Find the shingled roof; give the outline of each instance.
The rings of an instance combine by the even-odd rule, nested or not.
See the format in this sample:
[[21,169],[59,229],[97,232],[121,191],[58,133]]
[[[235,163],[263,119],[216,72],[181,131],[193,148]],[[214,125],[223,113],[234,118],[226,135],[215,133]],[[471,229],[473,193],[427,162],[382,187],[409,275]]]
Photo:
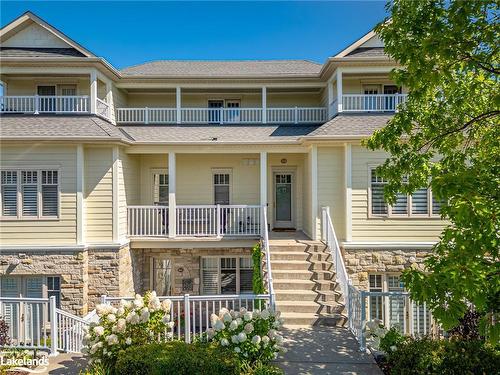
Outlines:
[[75,116],[57,115],[26,115],[4,114],[0,118],[0,136],[1,140],[21,140],[25,139],[48,140],[57,140],[61,139],[65,140],[78,139],[107,140],[129,141],[129,137],[117,127],[98,117],[86,115]]
[[85,55],[79,51],[74,48],[43,48],[21,47],[0,47],[0,58],[9,57],[15,57],[19,58],[30,57],[28,58],[37,57],[51,57],[85,57]]
[[368,58],[381,57],[388,57],[388,56],[385,52],[383,47],[359,47],[347,54],[346,57],[364,57]]
[[121,72],[124,76],[178,76],[182,77],[187,76],[229,77],[233,76],[314,76],[320,73],[322,65],[317,63],[305,60],[282,60],[228,61],[203,61],[161,60],[133,66],[122,69]]

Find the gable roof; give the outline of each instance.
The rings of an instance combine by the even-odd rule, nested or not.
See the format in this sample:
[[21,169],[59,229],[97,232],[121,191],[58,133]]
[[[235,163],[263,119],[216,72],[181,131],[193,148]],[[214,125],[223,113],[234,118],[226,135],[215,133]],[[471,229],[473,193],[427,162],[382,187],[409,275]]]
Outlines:
[[[5,26],[0,31],[0,43],[4,43],[15,35],[34,23],[45,30],[50,33],[73,49],[79,52],[83,57],[96,57],[94,54],[45,21],[34,14],[28,11]],[[37,49],[31,46],[26,48]],[[62,46],[57,46],[56,49],[58,49]]]
[[387,57],[384,51],[383,42],[381,42],[374,30],[371,30],[353,43],[348,46],[333,57],[334,58],[357,57]]
[[0,58],[6,57],[31,58],[38,57],[42,58],[49,57],[51,58],[56,57],[85,57],[81,52],[73,48],[41,48],[19,47],[0,47]]
[[225,61],[162,60],[136,65],[122,69],[121,73],[125,76],[166,76],[189,77],[202,76],[217,77],[258,76],[317,76],[321,69],[322,65],[311,61],[303,60],[255,60]]

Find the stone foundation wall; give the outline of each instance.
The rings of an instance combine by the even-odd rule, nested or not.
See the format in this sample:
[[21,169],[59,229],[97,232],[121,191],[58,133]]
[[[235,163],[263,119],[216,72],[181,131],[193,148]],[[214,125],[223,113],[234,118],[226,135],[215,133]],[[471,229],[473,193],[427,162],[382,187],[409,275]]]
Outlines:
[[401,273],[405,268],[416,267],[423,270],[423,259],[430,254],[430,250],[417,250],[377,249],[368,250],[364,249],[343,249],[345,263],[346,269],[351,278],[353,285],[364,290],[369,290],[369,284],[368,275],[371,273]]
[[[140,289],[136,290],[140,294],[152,288],[150,275],[151,273],[152,261],[154,257],[165,258],[171,259],[173,263],[172,267],[173,275],[173,295],[181,295],[187,293],[196,295],[200,293],[200,288],[201,280],[200,276],[201,256],[218,256],[222,255],[229,256],[236,256],[240,255],[251,256],[251,248],[224,248],[220,249],[208,248],[186,248],[180,249],[134,249],[135,264],[143,266],[140,269],[140,276],[142,276],[142,281]],[[183,279],[190,279],[192,282],[192,288],[188,290],[183,287]]]
[[88,313],[88,254],[86,250],[64,251],[35,251],[11,252],[3,250],[0,256],[0,276],[27,276],[31,275],[44,276],[61,276],[61,308],[67,311],[78,315],[82,315]]

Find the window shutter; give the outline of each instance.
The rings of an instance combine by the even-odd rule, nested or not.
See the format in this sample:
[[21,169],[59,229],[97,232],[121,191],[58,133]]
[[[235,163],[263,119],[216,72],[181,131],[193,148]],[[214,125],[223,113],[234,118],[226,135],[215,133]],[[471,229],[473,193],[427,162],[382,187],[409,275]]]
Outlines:
[[240,293],[253,293],[253,266],[251,258],[240,258]]
[[22,199],[23,205],[22,212],[23,216],[38,216],[38,184],[37,186],[38,176],[37,171],[22,171]]
[[58,216],[58,171],[42,171],[42,216]]
[[214,295],[219,293],[218,288],[218,266],[219,258],[202,258],[202,279],[203,277],[202,293],[209,295]]
[[371,206],[372,214],[377,215],[382,215],[387,214],[387,205],[384,199],[383,191],[385,183],[382,178],[377,176],[375,170],[371,170]]
[[17,216],[17,171],[2,171],[1,175],[2,191],[2,216]]
[[427,214],[428,212],[428,192],[427,188],[423,188],[416,190],[412,195],[412,213],[415,214]]

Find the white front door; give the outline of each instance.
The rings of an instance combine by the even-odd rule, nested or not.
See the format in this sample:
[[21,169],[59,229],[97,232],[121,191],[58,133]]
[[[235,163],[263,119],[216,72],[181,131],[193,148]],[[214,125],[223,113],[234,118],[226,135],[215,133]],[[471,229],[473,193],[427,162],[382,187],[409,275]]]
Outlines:
[[290,172],[276,172],[273,179],[274,183],[274,227],[279,228],[293,228],[294,226],[293,213],[294,179],[294,174]]

